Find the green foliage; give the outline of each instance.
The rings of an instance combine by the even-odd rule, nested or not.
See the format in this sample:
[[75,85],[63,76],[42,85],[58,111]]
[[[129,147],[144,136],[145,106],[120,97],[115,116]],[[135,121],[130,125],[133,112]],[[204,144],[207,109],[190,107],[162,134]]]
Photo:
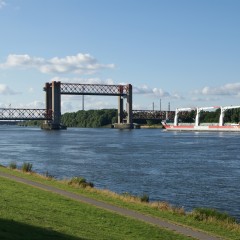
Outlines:
[[85,111],[81,110],[77,112],[71,113],[66,113],[62,115],[62,124],[67,126],[68,127],[85,127],[89,128],[93,127],[95,128],[104,126],[110,124],[115,123],[117,120],[117,110],[115,109],[103,109],[101,110],[91,110]]
[[155,119],[151,120],[146,120],[147,125],[152,126],[150,125],[160,124],[161,122],[161,120]]
[[14,160],[13,162],[10,162],[9,167],[11,169],[16,169],[17,168],[17,164]]
[[30,120],[26,121],[22,121],[17,124],[20,126],[27,126],[36,127],[40,127],[42,125],[43,121],[41,120]]
[[70,185],[79,186],[83,188],[89,187],[93,188],[91,187],[94,187],[94,184],[91,182],[87,182],[85,178],[81,177],[74,177],[67,183]]
[[147,202],[148,204],[149,200],[149,196],[146,194],[144,194],[141,196],[140,197],[141,202]]
[[125,217],[110,211],[106,211],[102,209],[55,194],[12,181],[1,177],[0,192],[1,192],[0,203],[0,210],[1,214],[0,223],[0,239],[11,240],[17,239],[22,240],[32,239],[37,240],[48,240],[52,239],[63,240],[98,239],[124,239],[128,240],[141,239],[162,240],[166,239],[183,240],[188,238],[176,233],[127,217]]
[[30,163],[25,163],[27,162],[23,163],[22,167],[22,171],[25,172],[31,172],[32,170],[32,164]]
[[[200,122],[203,123],[217,123],[219,122],[220,112],[221,110],[219,109],[214,110],[216,111],[201,111],[200,116]],[[240,122],[240,110],[239,108],[237,109],[230,109],[225,111],[224,122],[232,123],[236,123]],[[195,121],[196,111],[192,111],[190,112],[180,112],[179,116],[179,120],[180,122],[184,122],[191,123]]]
[[226,213],[224,213],[220,212],[215,209],[205,208],[197,208],[192,212],[192,216],[197,220],[202,221],[206,221],[212,219],[214,219],[220,221],[225,221],[229,223],[236,223],[236,219],[230,216]]
[[146,194],[140,195],[142,196],[137,196],[132,194],[128,192],[124,192],[123,194],[122,192],[122,196],[128,199],[131,199],[131,201],[141,202],[145,202],[148,203],[149,201],[149,196]]
[[49,174],[48,170],[47,172],[46,170],[45,177],[50,180],[55,178],[53,175]]
[[[142,203],[141,205],[139,198],[135,201],[136,197],[133,196],[133,202],[132,199],[132,195],[128,193],[121,195],[105,190],[101,190],[94,188],[78,188],[68,185],[66,181],[51,180],[40,177],[36,174],[25,174],[21,172],[15,171],[2,167],[0,167],[0,172],[10,173],[10,174],[55,187],[69,192],[81,194],[85,196],[115,205],[153,216],[167,219],[167,220],[192,227],[196,229],[202,229],[203,231],[210,232],[216,235],[224,237],[222,238],[239,240],[240,230],[240,225],[237,223],[232,223],[217,221],[210,219],[207,221],[199,221],[193,217],[192,213],[185,214],[183,209],[175,210],[178,209],[165,202],[158,202]],[[16,209],[23,209],[23,212],[24,220],[30,218],[24,215],[29,213],[29,211],[25,211],[24,209],[35,210],[37,213],[37,218],[41,223],[46,223],[49,230],[49,226],[53,227],[53,221],[49,222],[43,221],[39,217],[39,210],[30,206],[28,207],[17,206],[13,211],[14,216],[20,216],[16,214]],[[23,200],[19,201],[20,198],[15,196],[18,194],[22,197],[25,197],[22,191],[13,190],[17,204],[26,202]],[[58,215],[55,214],[60,213],[53,208],[52,199],[51,201],[50,208],[54,213],[53,218],[58,220],[60,219]],[[12,209],[6,208],[6,216],[7,216],[14,220],[14,218],[10,216],[10,210]],[[5,198],[1,195],[0,202],[2,201],[6,204],[7,202]],[[71,224],[77,220],[82,221],[84,220],[80,219],[78,213],[76,220],[72,220]],[[46,220],[46,215],[45,213],[50,211],[43,210],[43,218]],[[46,202],[46,198],[42,198],[44,201],[44,206],[49,206]],[[146,239],[153,239],[150,233]],[[175,238],[171,238],[163,237],[163,239],[177,239]],[[38,195],[38,206],[42,206],[39,204],[39,192]],[[0,184],[0,188],[5,186],[5,184]],[[71,225],[71,234],[73,231],[73,225]],[[67,222],[69,222],[69,215],[67,215]],[[1,236],[1,223],[0,226],[0,240]],[[1,192],[1,188],[0,190],[1,194],[6,193],[6,191]],[[30,222],[33,226],[32,216]],[[5,239],[17,239],[13,237],[14,238],[2,238]],[[59,206],[58,204],[57,209],[63,209]],[[75,226],[79,229],[78,222]],[[98,234],[95,239],[100,239]],[[12,199],[12,191],[9,195]],[[6,187],[9,191],[9,187],[7,184]],[[87,214],[84,210],[84,217]],[[75,208],[73,212],[77,212]],[[115,239],[120,239],[119,236]],[[59,222],[60,225],[64,223]],[[124,195],[128,198],[125,199]],[[71,208],[68,208],[71,212]],[[127,239],[126,237],[121,239]],[[28,194],[26,194],[28,199]],[[4,205],[3,208],[5,210]],[[62,216],[66,216],[66,214]],[[2,215],[1,209],[0,210]]]

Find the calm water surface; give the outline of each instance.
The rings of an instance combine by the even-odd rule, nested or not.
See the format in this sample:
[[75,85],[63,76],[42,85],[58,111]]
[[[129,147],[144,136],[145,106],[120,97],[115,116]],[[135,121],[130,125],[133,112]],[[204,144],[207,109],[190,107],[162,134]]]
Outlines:
[[197,207],[212,207],[229,213],[240,220],[240,156],[239,151],[240,133],[194,133],[168,132],[157,129],[123,130],[111,129],[88,129],[70,128],[65,131],[45,131],[35,128],[28,128],[12,126],[0,126],[0,164],[8,166],[11,161],[16,161],[19,166],[24,162],[29,162],[33,164],[33,170],[42,173],[48,172],[58,178],[69,178],[75,176],[84,176],[88,181],[92,181],[97,188],[106,188],[119,193],[128,192],[138,195],[145,193],[149,195],[151,200],[167,201],[174,205],[183,206],[187,211]]

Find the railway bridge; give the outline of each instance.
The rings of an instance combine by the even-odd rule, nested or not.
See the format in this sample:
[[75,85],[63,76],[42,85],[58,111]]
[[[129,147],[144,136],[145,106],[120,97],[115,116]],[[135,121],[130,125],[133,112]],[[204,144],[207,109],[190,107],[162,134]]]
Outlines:
[[[133,124],[133,120],[140,119],[144,119],[148,120],[153,119],[173,119],[174,115],[174,111],[162,111],[140,110],[132,110],[132,84],[122,85],[112,85],[90,84],[63,83],[54,81],[50,83],[46,83],[43,89],[45,92],[45,109],[30,109],[22,108],[24,109],[12,108],[0,108],[0,120],[45,120],[44,123],[43,128],[52,129],[59,129],[63,128],[61,121],[61,95],[91,95],[112,96],[116,96],[118,99],[118,122],[116,125],[117,128],[132,128]],[[126,114],[123,108],[125,99],[126,101]]]

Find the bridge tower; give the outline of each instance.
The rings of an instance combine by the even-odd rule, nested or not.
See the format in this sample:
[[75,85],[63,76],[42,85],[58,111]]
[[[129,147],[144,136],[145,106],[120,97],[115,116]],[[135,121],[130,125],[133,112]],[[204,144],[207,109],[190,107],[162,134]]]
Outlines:
[[44,90],[46,93],[46,109],[47,113],[52,115],[52,120],[46,120],[42,126],[43,129],[61,129],[65,127],[61,125],[61,82],[58,82],[54,81],[51,83],[46,83],[44,89]]
[[[61,94],[74,95],[93,95],[114,96],[118,96],[118,123],[114,125],[117,128],[133,128],[132,117],[132,84],[124,85],[112,85],[90,84],[64,83],[53,81],[52,83],[46,83],[44,89],[46,93],[46,112],[51,115],[52,115],[52,119],[47,121],[43,124],[42,128],[47,129],[60,129],[67,128],[61,125]],[[124,112],[123,105],[124,98],[127,99],[127,108],[126,106],[127,117],[128,118],[124,119]]]

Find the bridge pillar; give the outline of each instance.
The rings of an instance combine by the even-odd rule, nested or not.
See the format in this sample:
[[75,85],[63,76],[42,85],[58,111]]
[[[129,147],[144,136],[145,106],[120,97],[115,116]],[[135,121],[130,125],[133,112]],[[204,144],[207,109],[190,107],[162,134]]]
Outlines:
[[118,96],[118,124],[123,123],[123,100],[122,96]]
[[52,123],[57,126],[60,126],[61,120],[61,82],[52,81],[52,105],[53,117],[53,121]]
[[130,84],[127,85],[128,89],[127,102],[127,124],[133,125],[131,124],[133,124],[132,119],[132,85]]
[[62,129],[66,129],[66,126],[61,125],[61,82],[58,82],[54,81],[51,83],[47,83],[45,84],[44,91],[46,91],[46,110],[47,114],[51,114],[52,116],[52,120],[47,120],[41,125],[42,129],[57,130]]
[[47,113],[50,113],[52,110],[52,89],[50,83],[46,83],[45,86],[44,91],[46,92],[46,96],[45,100],[46,108]]

